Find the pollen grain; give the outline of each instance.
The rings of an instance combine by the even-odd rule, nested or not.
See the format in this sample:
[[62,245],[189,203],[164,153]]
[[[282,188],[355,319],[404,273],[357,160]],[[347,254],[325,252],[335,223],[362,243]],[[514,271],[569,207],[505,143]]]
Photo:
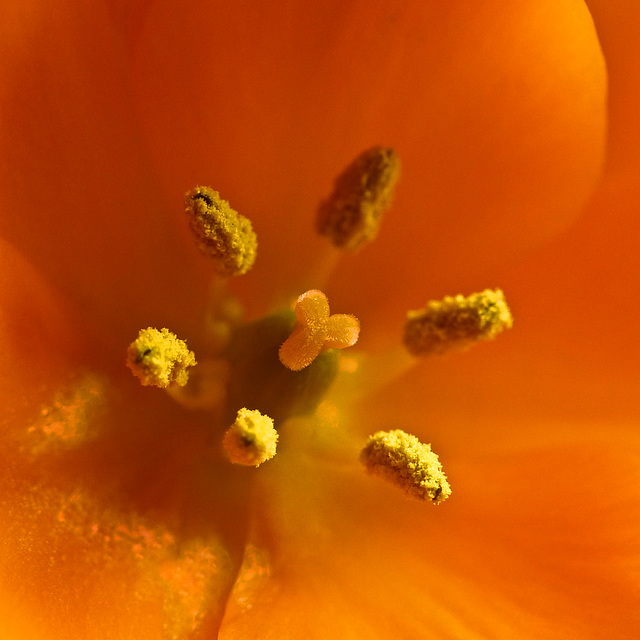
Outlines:
[[360,455],[360,460],[368,472],[394,484],[403,490],[408,496],[425,501],[430,501],[437,505],[447,499],[452,492],[437,455],[431,449],[430,444],[421,443],[417,437],[400,430],[387,431],[380,431],[370,436]]
[[224,435],[223,444],[228,456],[232,463],[258,467],[259,465],[275,456],[278,436],[272,419],[256,410],[250,410],[243,408],[237,412],[236,420]]
[[394,150],[378,146],[361,153],[336,179],[333,191],[327,200],[320,205],[317,216],[316,225],[319,233],[329,237],[334,245],[342,249],[357,250],[377,237],[383,216],[390,206],[394,190],[400,174],[400,161]]
[[463,350],[480,341],[493,339],[504,330],[512,326],[513,319],[501,289],[487,289],[482,292],[465,297],[461,295],[447,296],[442,301],[430,301],[423,309],[408,312],[404,328],[403,343],[412,355],[420,357]]
[[218,273],[223,276],[244,275],[253,265],[257,255],[257,237],[249,220],[230,207],[229,203],[220,197],[218,192],[208,187],[199,186],[185,194],[185,208],[191,228],[201,252],[212,260]]
[[163,389],[174,385],[181,386],[186,385],[189,375],[188,368],[197,364],[193,352],[188,349],[186,342],[182,340],[165,328],[161,330],[150,327],[140,331],[137,339],[129,345],[127,351],[126,364],[132,372],[140,381],[143,386],[156,386]]

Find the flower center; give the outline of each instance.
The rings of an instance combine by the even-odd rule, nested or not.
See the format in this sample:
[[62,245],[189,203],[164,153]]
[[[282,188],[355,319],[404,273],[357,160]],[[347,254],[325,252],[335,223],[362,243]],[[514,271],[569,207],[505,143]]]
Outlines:
[[286,367],[280,362],[279,349],[301,328],[296,326],[296,317],[294,311],[286,310],[239,327],[235,330],[223,354],[230,367],[227,387],[226,420],[233,416],[240,407],[256,408],[262,413],[269,415],[278,425],[291,417],[313,413],[336,377],[339,366],[339,353],[334,349],[324,349],[304,369],[296,371]]
[[[221,292],[210,325],[214,347],[211,354],[198,354],[200,363],[188,385],[189,369],[197,363],[185,343],[167,330],[144,329],[128,349],[127,364],[144,385],[154,385],[166,390],[185,407],[212,410],[226,434],[221,439],[230,463],[259,467],[275,455],[279,429],[288,419],[314,415],[341,371],[340,350],[357,344],[361,325],[353,315],[331,314],[327,296],[316,288],[301,294],[290,308],[245,324],[238,322],[233,299]],[[359,155],[336,180],[332,194],[319,206],[316,229],[342,251],[356,251],[377,236],[399,176],[399,161],[394,151],[377,146]],[[463,349],[478,341],[490,339],[513,323],[501,290],[488,290],[468,297],[457,296],[429,302],[423,310],[408,312],[403,339],[407,352],[416,358]],[[220,282],[248,272],[257,256],[257,240],[250,221],[239,214],[211,188],[198,186],[185,195],[185,210],[199,249],[211,262]],[[437,456],[414,436],[397,429],[389,432],[377,432],[362,444],[360,460],[368,472],[402,487],[407,495],[439,505],[452,493]]]

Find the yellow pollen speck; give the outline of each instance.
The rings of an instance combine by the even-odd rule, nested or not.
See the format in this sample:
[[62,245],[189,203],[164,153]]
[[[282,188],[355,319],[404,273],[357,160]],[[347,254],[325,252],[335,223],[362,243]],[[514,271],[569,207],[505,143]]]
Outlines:
[[387,432],[381,431],[370,436],[359,458],[368,472],[394,484],[402,489],[411,497],[439,504],[450,496],[451,489],[437,455],[431,451],[430,444],[423,444],[416,437],[401,430],[395,430]]
[[475,293],[467,297],[461,295],[447,296],[441,301],[431,301],[421,310],[408,312],[404,330],[403,342],[413,356],[424,356],[465,349],[479,341],[492,339],[503,330],[512,326],[513,319],[501,289],[492,290],[488,289],[480,293]]
[[185,341],[179,339],[166,328],[159,330],[150,327],[140,331],[138,338],[128,347],[126,361],[127,365],[144,386],[156,386],[160,388],[166,388],[174,385],[183,386],[187,383],[189,375],[188,368],[197,364],[193,352],[189,350]]
[[353,345],[358,341],[360,327],[358,319],[352,315],[342,314],[330,315],[329,303],[325,294],[318,290],[309,290],[298,297],[295,306],[297,324],[293,332],[280,348],[279,353],[279,358],[282,364],[292,371],[299,371],[310,365],[317,356],[325,349],[342,349]]
[[43,406],[36,420],[26,429],[30,436],[31,450],[33,454],[39,454],[61,445],[73,446],[97,435],[99,420],[95,419],[102,409],[109,389],[106,379],[92,373],[86,373],[62,384],[50,402]]
[[377,236],[383,215],[390,207],[394,189],[399,177],[400,169],[399,159],[394,150],[381,147],[375,147],[362,153],[339,175],[334,184],[334,190],[328,199],[321,204],[317,217],[317,229],[320,234],[329,236],[335,246],[350,250],[354,250],[371,241]]
[[257,254],[257,237],[249,220],[232,209],[227,201],[221,198],[218,192],[208,187],[199,186],[185,195],[185,208],[191,228],[196,237],[199,248],[206,256],[212,258],[220,275],[228,276],[245,274],[254,264]]
[[223,440],[223,445],[232,463],[256,467],[275,456],[278,434],[273,425],[272,419],[256,410],[243,409],[238,410],[236,419],[232,426],[227,430]]

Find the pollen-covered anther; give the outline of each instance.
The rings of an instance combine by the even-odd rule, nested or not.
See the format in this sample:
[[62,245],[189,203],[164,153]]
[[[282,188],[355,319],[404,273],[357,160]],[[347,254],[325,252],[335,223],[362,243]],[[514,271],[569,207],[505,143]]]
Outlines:
[[309,290],[298,297],[295,306],[297,324],[291,335],[281,346],[279,352],[279,358],[282,364],[292,371],[299,371],[310,365],[317,356],[325,349],[341,349],[352,346],[358,341],[360,327],[358,319],[354,316],[345,314],[338,314],[330,315],[329,303],[325,294],[318,290]]
[[223,441],[223,445],[232,463],[257,467],[275,456],[278,434],[274,427],[273,420],[268,416],[262,414],[258,411],[242,408],[237,413],[236,419],[232,426],[226,432]]
[[425,356],[463,350],[480,341],[492,339],[505,329],[510,328],[514,321],[501,289],[488,290],[465,297],[461,295],[447,296],[441,301],[430,301],[424,309],[408,312],[404,330],[403,342],[410,353],[415,356]]
[[430,444],[421,443],[417,437],[400,430],[381,431],[370,436],[360,455],[360,460],[368,472],[398,486],[410,497],[439,504],[450,496],[451,489],[437,455],[431,449]]
[[185,210],[188,216],[190,226],[196,238],[197,243],[203,254],[212,259],[219,274],[223,276],[243,275],[254,265],[257,254],[257,237],[249,220],[231,208],[228,202],[220,197],[218,192],[208,187],[199,186],[185,195]]
[[400,161],[394,150],[378,146],[363,152],[335,180],[333,191],[329,198],[320,205],[317,216],[317,229],[320,234],[328,236],[334,245],[342,249],[354,250],[370,242],[377,236],[383,215],[390,207],[394,189],[400,175]]
[[165,388],[173,386],[183,386],[187,383],[189,375],[188,368],[197,364],[193,352],[188,349],[186,342],[182,340],[165,328],[161,330],[150,327],[140,331],[137,339],[131,343],[127,350],[126,364],[144,386],[156,386],[160,388]]

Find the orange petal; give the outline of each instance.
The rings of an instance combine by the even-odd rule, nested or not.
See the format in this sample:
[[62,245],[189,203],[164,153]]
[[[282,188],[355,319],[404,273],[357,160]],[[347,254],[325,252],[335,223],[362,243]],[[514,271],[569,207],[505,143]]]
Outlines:
[[305,460],[300,463],[276,461],[271,466],[261,533],[254,541],[256,548],[272,551],[243,578],[242,599],[230,601],[220,638],[267,638],[290,634],[296,637],[322,638],[349,634],[354,637],[380,638],[399,637],[432,639],[485,636],[499,639],[589,637],[631,637],[639,621],[634,603],[636,588],[634,559],[637,555],[638,503],[637,438],[632,449],[573,442],[569,447],[533,448],[507,458],[478,456],[475,461],[458,464],[449,459],[448,471],[455,492],[450,501],[436,510],[404,501],[394,487],[380,486],[351,469]]
[[49,640],[158,639],[169,634],[176,638],[185,638],[195,629],[216,628],[225,597],[223,576],[230,571],[225,550],[216,539],[178,541],[170,531],[154,522],[120,513],[112,506],[96,501],[81,490],[63,490],[50,486],[31,486],[4,478],[0,494],[4,507],[11,516],[10,522],[5,518],[0,526],[3,558],[0,585],[2,603],[13,602],[14,610],[2,611],[2,628],[27,626],[36,635],[2,635],[9,640],[44,638]]
[[145,153],[131,101],[128,62],[118,33],[111,28],[109,16],[101,2],[74,1],[63,13],[54,1],[38,2],[10,3],[0,29],[2,125],[0,132],[0,156],[5,160],[0,176],[0,205],[5,213],[0,220],[0,233],[18,247],[64,292],[123,336],[151,322],[171,326],[177,331],[181,308],[201,309],[205,283],[197,276],[196,251],[191,252],[180,199],[167,203]]
[[[260,285],[256,309],[274,297],[274,288],[308,270],[322,244],[312,233],[315,209],[346,161],[377,142],[396,148],[405,167],[394,204],[373,247],[345,261],[346,268],[330,284],[337,305],[348,307],[370,325],[388,323],[388,309],[416,305],[417,287],[429,285],[437,297],[455,280],[466,290],[478,290],[494,266],[551,237],[575,220],[599,175],[604,150],[606,72],[591,19],[581,0],[501,1],[453,7],[436,2],[326,2],[314,5],[292,2],[283,6],[274,24],[270,7],[244,1],[221,17],[215,3],[199,2],[185,7],[159,1],[140,36],[135,73],[136,98],[148,144],[168,190],[177,198],[188,180],[212,181],[253,221],[264,250],[251,278]],[[175,30],[176,24],[215,24],[215,48],[208,31]],[[369,292],[375,288],[387,292],[373,313]],[[257,288],[250,279],[237,286]]]
[[[0,398],[3,408],[3,426],[0,432],[0,499],[4,515],[0,524],[0,627],[7,640],[50,639],[159,638],[168,631],[179,638],[195,629],[216,628],[240,557],[246,523],[246,496],[242,481],[211,477],[210,463],[194,452],[205,451],[211,425],[195,426],[166,397],[148,397],[125,370],[120,349],[118,373],[110,371],[111,338],[94,343],[81,318],[12,246],[0,240]],[[223,488],[223,495],[211,494]]]
[[613,3],[602,0],[587,0],[585,4],[590,8],[607,65],[608,77],[608,127],[607,168],[616,175],[637,175],[638,167],[638,155],[640,148],[640,127],[637,116],[637,104],[640,97],[640,79],[635,71],[640,60],[639,33],[640,6],[632,0],[619,0]]
[[73,318],[70,307],[65,304],[59,292],[48,283],[14,247],[0,239],[0,354],[0,403],[3,407],[6,421],[2,431],[2,438],[12,437],[14,428],[28,416],[32,415],[33,407],[48,397],[56,387],[59,380],[68,376],[78,365],[86,351],[86,336],[82,334],[77,316]]

